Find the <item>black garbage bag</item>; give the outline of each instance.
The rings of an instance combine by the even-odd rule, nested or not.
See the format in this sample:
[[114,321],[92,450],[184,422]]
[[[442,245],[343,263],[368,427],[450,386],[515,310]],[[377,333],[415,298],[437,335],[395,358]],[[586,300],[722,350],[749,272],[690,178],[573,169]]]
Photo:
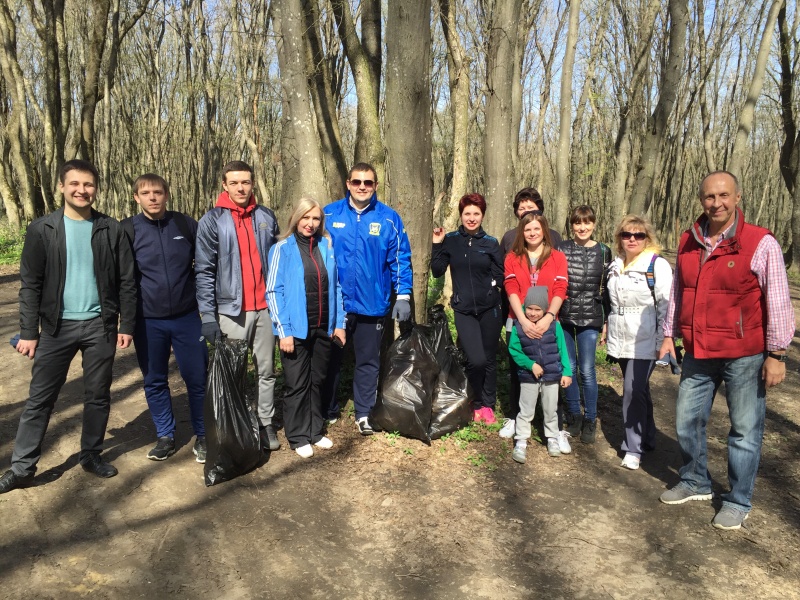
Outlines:
[[404,333],[389,347],[384,361],[381,393],[371,414],[371,420],[385,431],[397,432],[404,436],[419,439],[428,444],[430,440],[428,432],[431,416],[432,399],[439,371],[438,365],[424,329],[417,324]]
[[439,370],[432,406],[431,420],[429,427],[429,436],[432,441],[468,425],[472,419],[472,410],[473,390],[469,385],[463,365],[463,356],[454,343],[448,325],[443,305],[437,304],[429,310],[428,315],[430,324],[427,330],[432,343]]
[[255,468],[263,458],[259,440],[257,418],[245,397],[248,346],[245,340],[232,340],[223,337],[216,340],[214,355],[209,366],[204,405],[204,419],[206,426],[207,457],[204,469],[206,486],[211,486],[234,478]]

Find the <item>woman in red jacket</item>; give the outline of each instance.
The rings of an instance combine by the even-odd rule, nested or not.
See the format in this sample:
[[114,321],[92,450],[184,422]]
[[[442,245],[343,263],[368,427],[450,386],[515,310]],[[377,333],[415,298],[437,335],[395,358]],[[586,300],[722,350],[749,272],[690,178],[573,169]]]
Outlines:
[[[507,336],[511,329],[511,321],[515,318],[519,321],[525,334],[532,339],[539,339],[555,319],[567,294],[567,263],[565,255],[559,251],[553,249],[548,222],[540,211],[530,211],[520,218],[511,251],[505,256],[504,267],[505,274],[504,287],[509,299],[510,309],[506,326]],[[544,317],[534,324],[526,318],[522,303],[529,288],[535,285],[548,287],[548,308]],[[509,395],[510,413],[500,433],[501,437],[510,438],[514,436],[514,420],[519,410],[519,382],[515,369],[510,369],[511,383]]]

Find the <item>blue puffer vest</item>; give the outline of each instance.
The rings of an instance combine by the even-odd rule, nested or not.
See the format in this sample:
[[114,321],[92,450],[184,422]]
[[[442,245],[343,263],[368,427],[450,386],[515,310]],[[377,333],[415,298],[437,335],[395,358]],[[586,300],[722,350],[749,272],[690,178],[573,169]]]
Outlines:
[[562,378],[563,370],[556,338],[556,322],[552,323],[541,339],[531,339],[523,331],[519,322],[515,318],[514,322],[523,352],[543,368],[544,373],[538,380],[534,378],[533,373],[529,370],[518,369],[519,381],[523,383],[558,382]]

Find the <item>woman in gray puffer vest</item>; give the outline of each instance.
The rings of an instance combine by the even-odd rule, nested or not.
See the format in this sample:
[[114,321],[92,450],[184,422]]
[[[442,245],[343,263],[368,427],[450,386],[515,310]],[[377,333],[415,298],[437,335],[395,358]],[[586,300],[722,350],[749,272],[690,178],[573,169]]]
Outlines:
[[[609,308],[603,304],[607,277],[607,270],[611,260],[611,251],[609,247],[592,239],[596,218],[594,210],[590,206],[584,205],[573,209],[570,216],[573,238],[560,243],[557,248],[566,255],[568,269],[568,284],[567,297],[558,316],[563,329],[570,362],[574,376],[565,393],[568,407],[566,417],[567,431],[572,438],[580,435],[582,443],[595,443],[598,388],[595,366],[595,351],[599,334],[601,344],[605,342],[605,324]],[[584,413],[581,417],[581,390],[584,398]]]

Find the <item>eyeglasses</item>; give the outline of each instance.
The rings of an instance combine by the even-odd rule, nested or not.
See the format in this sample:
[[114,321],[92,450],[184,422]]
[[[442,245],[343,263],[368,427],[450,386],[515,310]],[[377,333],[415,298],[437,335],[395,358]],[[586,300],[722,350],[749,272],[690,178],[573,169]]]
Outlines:
[[632,238],[638,241],[642,241],[646,239],[647,235],[645,232],[636,232],[622,231],[619,235],[620,238],[624,240],[628,240]]
[[363,180],[357,179],[352,179],[348,181],[352,186],[356,187],[360,187],[363,183],[364,187],[369,188],[374,187],[375,181],[368,179]]

